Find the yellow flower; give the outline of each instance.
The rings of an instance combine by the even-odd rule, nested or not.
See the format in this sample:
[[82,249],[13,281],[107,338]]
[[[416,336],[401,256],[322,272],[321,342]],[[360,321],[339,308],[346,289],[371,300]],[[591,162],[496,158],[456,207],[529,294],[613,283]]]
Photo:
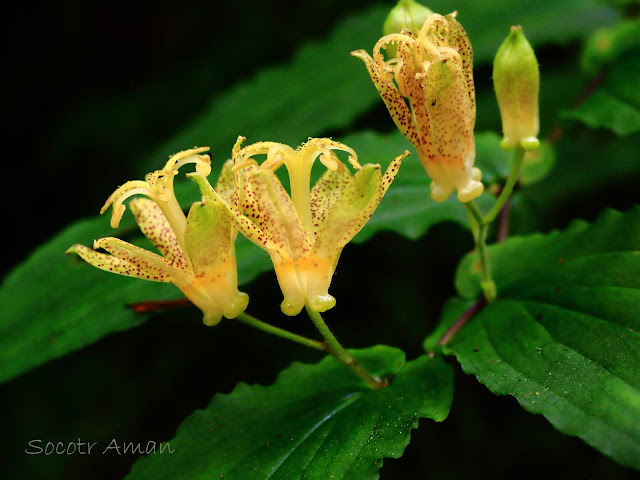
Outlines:
[[[272,260],[284,298],[280,308],[287,315],[297,315],[307,303],[313,311],[326,311],[335,305],[335,298],[327,292],[340,254],[345,245],[357,234],[371,216],[396,175],[402,159],[408,152],[393,160],[383,176],[379,165],[367,164],[361,167],[352,148],[327,138],[311,139],[296,150],[286,145],[272,142],[259,142],[240,149],[244,137],[239,137],[233,150],[233,159],[238,191],[233,202],[218,201],[226,204],[238,229],[250,240],[267,251]],[[317,158],[327,169],[311,189],[310,182],[312,166]],[[287,192],[274,172],[284,163],[288,171],[291,194]],[[337,157],[333,150],[341,150],[349,153],[349,162],[357,171],[354,175]],[[204,177],[194,174],[204,193],[207,188]],[[252,157],[266,153],[266,160],[259,165]],[[205,198],[220,196],[211,188]]]
[[[88,263],[105,271],[154,281],[174,283],[204,314],[203,322],[208,325],[216,325],[222,317],[235,318],[247,308],[248,296],[238,291],[235,252],[235,240],[237,233],[227,209],[213,202],[201,201],[193,204],[186,218],[173,192],[173,180],[180,166],[195,162],[197,175],[208,176],[211,170],[209,155],[200,155],[209,149],[205,147],[184,151],[172,156],[163,169],[147,175],[146,181],[130,181],[120,187],[110,196],[101,210],[102,214],[112,205],[111,227],[117,228],[125,210],[124,200],[134,195],[143,195],[149,198],[138,197],[132,200],[129,205],[141,230],[164,256],[159,255],[113,237],[104,238],[94,241],[93,249],[77,244],[71,247],[66,253],[76,253]],[[231,162],[226,163],[216,187],[222,197],[231,198],[235,191]],[[100,248],[106,250],[109,254],[97,252]]]
[[[473,166],[475,158],[475,143],[473,131],[475,123],[475,92],[472,71],[472,51],[468,36],[454,13],[444,16],[434,14],[429,17],[416,35],[405,28],[402,32],[384,36],[374,45],[373,58],[362,49],[351,54],[363,60],[374,83],[398,128],[416,148],[422,163],[432,180],[431,195],[435,201],[445,201],[455,189],[460,201],[467,202],[481,195],[484,187],[480,181],[481,172]],[[397,49],[394,57],[385,61],[382,51],[388,44],[395,44]]]

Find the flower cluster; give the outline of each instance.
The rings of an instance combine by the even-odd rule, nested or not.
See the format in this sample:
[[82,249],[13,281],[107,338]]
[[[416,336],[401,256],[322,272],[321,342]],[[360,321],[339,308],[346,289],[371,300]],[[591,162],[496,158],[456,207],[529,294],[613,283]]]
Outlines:
[[[418,32],[412,32],[405,28],[399,32],[384,36],[375,44],[372,57],[362,49],[351,53],[364,61],[372,79],[396,125],[403,134],[415,147],[423,165],[432,180],[431,195],[435,201],[445,201],[455,189],[460,202],[468,202],[482,194],[481,172],[473,166],[475,158],[475,142],[473,132],[476,114],[474,85],[472,71],[472,51],[468,36],[454,13],[445,16],[434,14],[428,17]],[[394,55],[386,61],[382,51],[389,45],[396,45]]]
[[[297,149],[279,143],[261,142],[241,148],[244,138],[240,137],[233,149],[233,158],[225,163],[214,189],[207,180],[211,171],[209,155],[202,155],[208,148],[193,149],[173,155],[163,169],[147,175],[146,181],[129,181],[113,193],[102,208],[102,214],[112,205],[112,227],[117,228],[125,209],[124,200],[135,195],[145,195],[132,199],[129,205],[142,231],[153,243],[163,256],[115,238],[104,238],[94,242],[94,250],[81,245],[73,245],[67,253],[75,253],[93,266],[115,273],[154,281],[174,283],[204,314],[204,324],[216,325],[222,317],[235,318],[247,308],[248,296],[238,291],[235,251],[235,241],[238,231],[267,251],[271,258],[284,296],[282,311],[288,315],[297,315],[306,304],[314,311],[325,311],[335,306],[335,299],[327,292],[341,251],[370,218],[393,180],[406,153],[393,160],[382,176],[379,165],[368,164],[361,166],[354,151],[345,145],[326,138],[312,139]],[[195,164],[195,172],[186,174],[200,186],[202,200],[193,204],[186,217],[174,194],[173,181],[180,167],[190,163]],[[311,172],[315,160],[319,160],[327,169],[311,189]],[[287,168],[291,193],[287,192],[275,172],[282,164]],[[345,151],[355,174],[337,157],[335,150]],[[260,165],[254,157],[267,155]]]

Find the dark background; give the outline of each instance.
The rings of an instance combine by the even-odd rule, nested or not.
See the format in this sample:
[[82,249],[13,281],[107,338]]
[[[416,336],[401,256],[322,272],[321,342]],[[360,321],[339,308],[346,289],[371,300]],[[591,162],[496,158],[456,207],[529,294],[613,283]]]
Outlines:
[[[4,130],[3,196],[4,232],[10,243],[3,257],[3,273],[26,257],[30,251],[76,218],[94,215],[114,187],[141,174],[134,161],[201,112],[215,93],[251,76],[265,65],[286,62],[303,42],[324,37],[338,17],[368,6],[368,1],[304,3],[280,2],[158,2],[34,2],[10,7],[3,30],[4,72],[2,76]],[[188,308],[165,315],[158,315],[141,327],[109,336],[94,345],[36,369],[0,387],[0,477],[20,479],[122,479],[136,458],[130,455],[27,456],[23,453],[29,439],[70,442],[80,438],[103,446],[113,438],[130,441],[170,440],[180,422],[195,409],[205,407],[214,393],[229,392],[238,381],[267,384],[293,360],[317,361],[317,354],[228,321],[213,329],[202,328],[199,312]],[[513,398],[496,397],[457,367],[454,401],[450,417],[442,424],[424,421],[401,460],[385,460],[382,479],[463,478],[483,476],[494,478],[565,478],[633,478],[632,474],[578,440],[556,432],[543,417],[525,413]],[[411,359],[422,353],[421,340],[434,327],[444,300],[454,294],[452,280],[458,259],[473,247],[469,234],[454,224],[442,224],[416,243],[390,233],[380,234],[367,244],[347,247],[331,290],[341,300],[342,313],[326,318],[349,347],[363,347],[382,342],[403,348]],[[604,205],[625,209],[635,201],[628,188],[638,179],[629,179],[570,205],[563,205],[544,221],[544,229],[563,227],[573,217],[592,219]],[[256,310],[273,311],[271,321],[286,325],[277,314],[280,294],[273,274],[264,274],[247,287]],[[538,51],[542,65],[576,62],[577,43]],[[389,131],[392,125],[381,105],[357,121],[358,126]],[[490,68],[476,70],[477,88],[490,88]],[[484,128],[500,129],[496,110],[483,120]],[[346,272],[357,270],[366,284],[353,285]],[[381,277],[375,260],[384,259],[386,269]],[[609,132],[597,131],[603,141],[614,141]],[[312,333],[304,324],[297,330]]]

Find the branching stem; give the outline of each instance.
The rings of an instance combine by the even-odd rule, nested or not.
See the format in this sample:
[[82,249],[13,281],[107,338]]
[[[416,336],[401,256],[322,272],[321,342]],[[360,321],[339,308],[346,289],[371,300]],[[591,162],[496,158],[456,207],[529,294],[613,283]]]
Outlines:
[[518,146],[515,151],[513,163],[506,183],[494,205],[489,212],[484,218],[485,223],[489,224],[493,222],[512,193],[520,174],[522,164],[525,152],[521,146]]
[[330,330],[324,321],[320,313],[314,311],[306,305],[307,313],[325,340],[325,344],[328,352],[366,382],[369,387],[373,389],[378,389],[383,388],[388,385],[387,381],[372,375],[357,362],[353,357],[339,342]]
[[321,351],[329,351],[328,347],[325,343],[308,338],[266,323],[246,313],[242,313],[235,319],[263,331],[309,347]]

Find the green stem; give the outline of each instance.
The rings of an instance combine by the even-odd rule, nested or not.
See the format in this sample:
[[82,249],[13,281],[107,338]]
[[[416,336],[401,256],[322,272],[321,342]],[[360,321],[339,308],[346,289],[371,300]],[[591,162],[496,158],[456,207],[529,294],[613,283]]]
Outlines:
[[366,382],[369,387],[373,389],[378,389],[386,387],[388,382],[372,375],[360,365],[353,357],[339,342],[330,330],[319,313],[314,311],[308,306],[306,306],[307,313],[325,340],[329,353],[346,366]]
[[321,351],[327,351],[328,347],[322,342],[317,341],[271,325],[260,320],[246,313],[241,313],[236,319],[255,328],[266,332],[312,348]]
[[463,204],[477,224],[477,229],[475,235],[475,244],[480,260],[482,275],[482,286],[485,297],[488,302],[492,302],[496,297],[497,294],[496,287],[491,275],[490,265],[487,252],[486,240],[488,224],[481,213],[475,202],[471,201]]
[[519,177],[525,151],[521,146],[518,146],[515,151],[512,166],[506,183],[501,193],[490,211],[484,218],[485,223],[488,224],[492,223],[497,216],[507,200],[508,200]]

